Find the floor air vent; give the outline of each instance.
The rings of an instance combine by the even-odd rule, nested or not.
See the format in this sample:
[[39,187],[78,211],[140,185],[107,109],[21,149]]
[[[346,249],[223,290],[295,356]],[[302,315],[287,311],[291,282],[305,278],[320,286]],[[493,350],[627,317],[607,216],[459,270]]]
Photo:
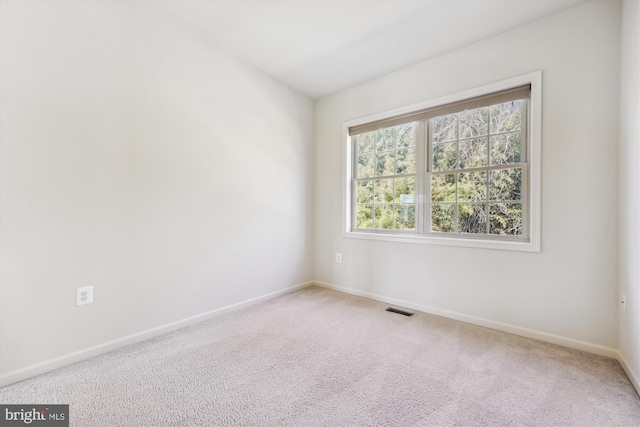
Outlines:
[[391,312],[403,315],[408,317],[413,315],[414,313],[409,312],[397,309],[390,307],[388,307],[385,311]]

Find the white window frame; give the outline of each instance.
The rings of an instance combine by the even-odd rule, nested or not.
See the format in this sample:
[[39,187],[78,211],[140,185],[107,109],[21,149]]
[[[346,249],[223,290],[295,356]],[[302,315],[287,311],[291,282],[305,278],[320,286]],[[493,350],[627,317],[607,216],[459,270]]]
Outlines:
[[[507,250],[534,252],[540,252],[540,235],[541,165],[541,145],[542,111],[541,107],[542,79],[542,71],[538,71],[527,74],[401,108],[353,120],[343,123],[342,212],[342,237],[399,242]],[[490,238],[485,235],[464,235],[456,234],[454,237],[432,233],[420,233],[421,229],[411,234],[388,230],[384,232],[372,231],[352,230],[353,195],[352,184],[354,174],[353,143],[349,133],[349,128],[412,113],[416,111],[423,110],[522,86],[527,84],[531,85],[531,90],[526,119],[528,124],[525,150],[528,173],[527,179],[523,181],[523,207],[528,205],[528,209],[523,209],[523,215],[528,215],[523,234],[527,240],[500,239]],[[425,191],[420,191],[424,183],[416,182],[417,204],[424,204]],[[427,148],[422,144],[416,144],[422,146],[421,150]],[[423,157],[418,154],[417,158]]]

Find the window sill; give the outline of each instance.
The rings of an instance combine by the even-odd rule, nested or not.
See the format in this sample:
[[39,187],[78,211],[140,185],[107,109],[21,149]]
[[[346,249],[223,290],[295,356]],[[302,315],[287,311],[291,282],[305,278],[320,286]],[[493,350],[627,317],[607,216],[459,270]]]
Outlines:
[[354,231],[349,232],[345,230],[342,237],[352,238],[407,243],[448,246],[503,250],[527,252],[540,252],[540,245],[530,241],[502,240],[496,240],[472,238],[467,238],[437,237],[424,235],[406,234],[393,234],[373,233]]

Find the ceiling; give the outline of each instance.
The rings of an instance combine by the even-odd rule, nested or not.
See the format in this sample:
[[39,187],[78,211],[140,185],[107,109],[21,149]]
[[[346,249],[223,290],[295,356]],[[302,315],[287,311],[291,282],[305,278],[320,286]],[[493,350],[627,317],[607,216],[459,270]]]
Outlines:
[[362,82],[408,66],[576,5],[586,0],[410,0],[378,1],[348,0],[337,1],[317,0],[278,1],[274,0],[148,0],[140,2],[146,8],[162,15],[201,37],[209,43],[258,68],[297,90],[313,98],[318,98]]

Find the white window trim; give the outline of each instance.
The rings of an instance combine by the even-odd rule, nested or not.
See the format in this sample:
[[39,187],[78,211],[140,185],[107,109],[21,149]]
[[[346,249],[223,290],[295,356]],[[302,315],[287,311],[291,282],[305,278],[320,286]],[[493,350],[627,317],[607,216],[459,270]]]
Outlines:
[[[401,108],[360,118],[343,123],[342,178],[342,236],[349,238],[438,245],[535,252],[540,252],[541,192],[541,132],[542,110],[541,106],[542,80],[542,71],[537,71],[523,75]],[[484,95],[521,86],[531,84],[531,92],[528,113],[528,143],[527,150],[529,174],[528,186],[529,202],[529,241],[489,240],[474,236],[469,238],[445,237],[421,234],[401,234],[371,233],[351,230],[352,190],[351,181],[353,174],[353,150],[348,128],[384,119]]]

